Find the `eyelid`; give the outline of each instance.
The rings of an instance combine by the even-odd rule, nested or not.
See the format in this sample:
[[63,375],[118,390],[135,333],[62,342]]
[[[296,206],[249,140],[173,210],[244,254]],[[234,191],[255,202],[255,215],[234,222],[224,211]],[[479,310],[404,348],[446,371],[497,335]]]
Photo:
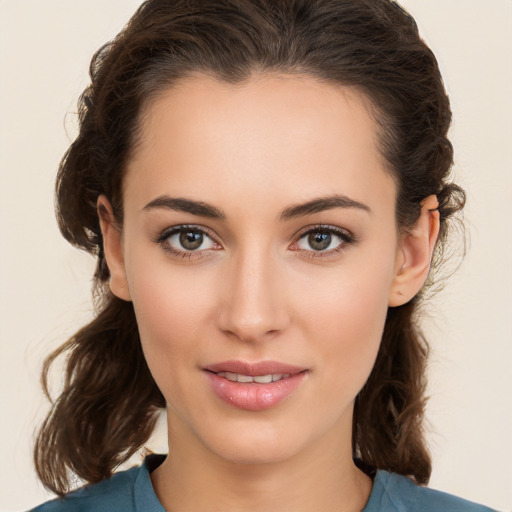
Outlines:
[[328,250],[320,251],[310,250],[297,248],[292,250],[302,253],[306,257],[311,259],[326,258],[333,256],[345,250],[349,246],[357,243],[357,239],[353,233],[346,229],[335,226],[322,224],[316,224],[318,225],[309,226],[300,231],[292,245],[292,246],[297,245],[299,241],[311,233],[320,232],[324,232],[332,234],[340,238],[341,242],[336,248]]
[[188,230],[191,231],[197,231],[202,233],[206,235],[217,243],[217,237],[214,231],[209,228],[208,227],[196,224],[179,224],[164,229],[157,237],[155,241],[158,242],[163,241],[173,234]]
[[216,248],[211,248],[193,251],[181,250],[177,250],[168,243],[168,239],[175,234],[187,231],[192,231],[199,232],[207,236],[216,246],[221,246],[217,239],[216,234],[209,228],[195,224],[181,224],[166,228],[153,240],[162,247],[165,252],[175,257],[181,257],[181,259],[197,260],[207,256],[212,251],[220,249]]
[[[212,250],[218,250],[223,246],[218,242],[216,233],[205,226],[194,224],[182,224],[169,227],[165,229],[156,237],[154,241],[161,246],[168,253],[176,257],[192,259],[199,259],[208,255]],[[290,245],[290,250],[298,252],[311,259],[323,258],[327,258],[343,251],[349,245],[356,244],[357,240],[353,233],[346,229],[335,226],[322,224],[316,224],[302,229],[298,234],[294,235],[294,242]],[[173,235],[187,230],[199,232],[205,235],[212,240],[212,242],[220,247],[193,251],[181,250],[177,250],[166,241]],[[340,244],[334,249],[318,251],[298,248],[293,248],[298,242],[311,233],[322,232],[332,234],[341,240]]]
[[317,231],[323,231],[332,232],[348,238],[355,239],[355,235],[349,230],[341,227],[328,224],[313,224],[300,229],[296,235],[297,238],[301,238],[306,234]]

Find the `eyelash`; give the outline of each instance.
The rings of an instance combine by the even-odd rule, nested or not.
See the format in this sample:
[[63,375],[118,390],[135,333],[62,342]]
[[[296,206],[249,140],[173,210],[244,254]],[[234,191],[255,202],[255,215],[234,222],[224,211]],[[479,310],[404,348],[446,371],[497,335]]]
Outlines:
[[349,246],[355,244],[357,240],[353,234],[347,230],[331,226],[323,225],[315,225],[300,234],[297,241],[292,244],[295,245],[301,240],[311,234],[318,233],[333,235],[340,239],[340,243],[333,249],[326,251],[305,250],[297,249],[302,252],[305,257],[312,259],[319,259],[332,257],[342,252]]
[[197,233],[206,235],[211,239],[214,244],[219,245],[215,240],[215,236],[213,232],[207,228],[195,225],[180,225],[164,230],[158,237],[156,241],[164,250],[167,253],[172,256],[180,258],[184,260],[200,259],[205,256],[204,251],[218,250],[216,249],[208,249],[200,251],[190,251],[182,250],[184,251],[177,250],[170,245],[168,239],[175,234],[186,233]]
[[[159,235],[155,241],[163,248],[166,253],[184,260],[200,259],[206,256],[208,252],[219,249],[205,249],[196,251],[176,250],[169,242],[169,238],[174,235],[182,233],[195,233],[205,235],[211,240],[214,245],[221,246],[215,240],[215,236],[212,231],[204,227],[196,225],[179,225],[165,230]],[[305,257],[312,259],[328,258],[343,251],[349,245],[354,245],[357,241],[354,235],[349,231],[331,226],[321,225],[315,225],[300,234],[297,239],[292,245],[296,245],[301,240],[314,233],[319,233],[333,235],[339,238],[340,242],[336,248],[328,251],[319,251],[303,249],[291,249],[302,252]]]

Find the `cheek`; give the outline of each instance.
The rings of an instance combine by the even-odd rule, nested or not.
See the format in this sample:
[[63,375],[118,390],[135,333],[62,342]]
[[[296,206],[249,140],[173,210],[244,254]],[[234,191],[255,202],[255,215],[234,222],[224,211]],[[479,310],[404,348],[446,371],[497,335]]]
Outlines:
[[[200,339],[200,330],[209,319],[213,318],[212,305],[214,283],[208,277],[208,272],[196,272],[170,265],[167,261],[155,262],[153,257],[152,265],[135,267],[136,271],[129,274],[128,280],[144,352],[152,371],[152,366],[169,368],[170,363],[193,355],[194,348],[198,345],[193,341]],[[178,365],[172,366],[179,369]]]
[[388,296],[392,278],[393,259],[376,263],[369,261],[366,266],[360,261],[356,269],[348,265],[336,275],[334,274],[327,279],[313,281],[307,286],[308,294],[302,294],[302,299],[297,306],[301,312],[302,330],[307,332],[307,338],[315,340],[316,348],[322,355],[323,362],[328,362],[326,377],[337,383],[336,393],[350,388],[355,395],[364,384],[372,368],[379,349],[388,308]]
[[302,291],[296,290],[295,296],[301,298],[296,307],[303,309],[303,313],[309,317],[315,328],[320,330],[334,326],[341,333],[352,331],[352,329],[379,329],[387,310],[388,297],[394,274],[394,254],[391,250],[375,259],[371,250],[352,254],[336,268],[323,268],[310,273],[310,277],[306,280],[302,280],[301,286]]

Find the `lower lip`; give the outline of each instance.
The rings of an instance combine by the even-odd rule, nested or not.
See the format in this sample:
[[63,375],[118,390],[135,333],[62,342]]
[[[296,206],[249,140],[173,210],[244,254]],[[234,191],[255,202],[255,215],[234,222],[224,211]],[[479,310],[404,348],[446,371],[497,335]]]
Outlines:
[[212,372],[206,371],[211,386],[215,394],[225,402],[235,407],[246,410],[255,411],[265,410],[274,407],[294,392],[306,376],[306,371],[296,374],[284,379],[266,384],[233,382]]

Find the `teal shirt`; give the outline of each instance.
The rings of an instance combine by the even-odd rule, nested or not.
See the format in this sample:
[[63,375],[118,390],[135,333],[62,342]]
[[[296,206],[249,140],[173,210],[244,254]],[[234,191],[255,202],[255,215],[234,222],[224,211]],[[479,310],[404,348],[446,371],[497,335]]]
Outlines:
[[[54,500],[33,508],[32,512],[165,512],[154,491],[150,478],[150,472],[157,468],[165,459],[165,455],[149,455],[141,466],[117,473],[111,478],[97,484],[84,487],[69,494],[64,498]],[[376,474],[368,503],[362,512],[493,512],[491,509],[442,492],[418,486],[406,477],[380,470]]]

